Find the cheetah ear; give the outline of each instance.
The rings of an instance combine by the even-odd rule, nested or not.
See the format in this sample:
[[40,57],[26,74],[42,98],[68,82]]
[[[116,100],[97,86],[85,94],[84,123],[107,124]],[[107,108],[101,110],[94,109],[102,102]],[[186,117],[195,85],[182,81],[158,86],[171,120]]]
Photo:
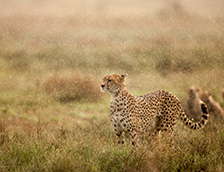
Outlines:
[[126,78],[127,74],[122,74],[121,76],[121,80],[124,80]]

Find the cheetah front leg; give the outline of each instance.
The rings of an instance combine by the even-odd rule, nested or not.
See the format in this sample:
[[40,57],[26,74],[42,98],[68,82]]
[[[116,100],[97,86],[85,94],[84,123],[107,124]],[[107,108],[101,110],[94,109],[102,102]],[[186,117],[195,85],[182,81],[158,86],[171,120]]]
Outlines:
[[116,135],[117,135],[119,140],[118,139],[118,144],[124,144],[124,139],[123,132],[117,132]]
[[132,145],[133,147],[137,147],[138,137],[136,130],[133,130],[129,132],[129,133],[131,137]]
[[113,125],[113,128],[117,137],[118,137],[118,144],[124,144],[124,139],[123,132],[119,123],[116,122],[120,120],[116,118],[117,117],[112,116],[111,121]]

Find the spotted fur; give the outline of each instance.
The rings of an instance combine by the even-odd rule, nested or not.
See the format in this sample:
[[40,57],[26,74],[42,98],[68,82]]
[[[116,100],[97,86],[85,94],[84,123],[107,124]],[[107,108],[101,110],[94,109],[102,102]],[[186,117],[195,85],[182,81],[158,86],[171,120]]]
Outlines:
[[107,91],[111,94],[111,98],[110,113],[111,121],[115,132],[119,139],[118,143],[124,143],[123,134],[124,132],[130,134],[132,141],[132,143],[135,147],[139,135],[147,133],[149,134],[151,138],[158,135],[161,131],[162,134],[169,134],[171,139],[173,135],[173,128],[179,118],[187,127],[194,130],[203,128],[207,122],[209,116],[206,104],[200,101],[201,107],[203,114],[199,122],[194,122],[189,119],[185,113],[182,107],[178,98],[170,92],[162,90],[153,92],[145,95],[136,97],[128,92],[125,85],[125,81],[126,75],[112,74],[113,75],[108,75],[103,78],[103,83],[101,84],[102,90]]

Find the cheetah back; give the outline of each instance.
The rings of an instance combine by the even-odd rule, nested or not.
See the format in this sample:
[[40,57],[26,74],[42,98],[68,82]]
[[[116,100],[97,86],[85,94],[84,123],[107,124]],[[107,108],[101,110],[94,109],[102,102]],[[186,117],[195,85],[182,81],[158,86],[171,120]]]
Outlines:
[[[164,131],[168,131],[172,132],[174,126],[178,118],[181,111],[181,106],[180,102],[176,96],[175,96],[171,93],[167,91],[161,90],[162,91],[157,91],[141,96],[137,97],[138,103],[139,105],[140,103],[141,112],[145,118],[144,120],[148,121],[147,119],[149,118],[151,122],[151,126],[154,126],[154,129]],[[143,126],[144,126],[145,122],[143,122]],[[143,127],[145,128],[147,128],[148,127]],[[146,124],[147,126],[147,121]]]

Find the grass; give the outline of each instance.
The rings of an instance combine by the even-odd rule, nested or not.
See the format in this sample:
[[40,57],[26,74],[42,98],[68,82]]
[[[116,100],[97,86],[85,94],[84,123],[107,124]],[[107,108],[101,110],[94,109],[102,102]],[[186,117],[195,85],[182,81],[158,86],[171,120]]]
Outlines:
[[128,74],[126,85],[129,91],[135,95],[141,95],[155,90],[164,89],[173,92],[181,101],[183,106],[187,98],[187,89],[192,85],[198,85],[204,90],[208,90],[223,107],[224,103],[221,93],[224,83],[224,57],[224,51],[222,47],[224,38],[222,4],[217,0],[211,5],[208,1],[198,2],[172,1],[168,2],[158,1],[141,1],[131,0],[104,2],[92,0],[85,2],[67,0],[63,2],[55,1],[35,2],[29,0],[0,2],[0,44],[0,171],[124,171],[224,171],[224,128],[221,122],[209,123],[202,131],[191,131],[178,122],[175,128],[175,148],[170,148],[165,144],[159,144],[155,146],[141,142],[138,149],[133,150],[129,140],[122,146],[117,145],[117,140],[110,123],[109,112],[110,96],[106,93],[100,93],[100,82],[105,74],[114,73]]
[[47,94],[51,95],[54,98],[62,102],[75,101],[96,101],[100,99],[101,93],[99,88],[99,84],[95,84],[98,82],[93,77],[89,76],[82,76],[79,74],[75,74],[77,75],[69,76],[60,76],[54,75],[56,76],[50,76],[44,83],[44,88]]
[[[46,123],[38,121],[33,123],[28,122],[33,128],[29,136],[25,131],[26,126],[21,119],[16,124],[21,126],[13,134],[8,131],[1,132],[5,138],[1,146],[1,162],[2,171],[10,170],[15,171],[74,171],[136,171],[198,171],[202,170],[209,171],[221,171],[223,168],[223,143],[224,137],[223,133],[224,127],[219,125],[207,127],[204,131],[193,132],[186,129],[188,128],[176,132],[176,143],[175,148],[170,149],[164,145],[158,145],[154,148],[149,145],[141,145],[137,150],[133,151],[129,143],[123,146],[118,146],[115,139],[114,134],[110,129],[108,120],[98,120],[93,118],[87,119],[73,116],[69,118],[68,114],[61,125],[51,122]],[[66,120],[69,125],[64,125]],[[8,129],[10,124],[6,124]]]

